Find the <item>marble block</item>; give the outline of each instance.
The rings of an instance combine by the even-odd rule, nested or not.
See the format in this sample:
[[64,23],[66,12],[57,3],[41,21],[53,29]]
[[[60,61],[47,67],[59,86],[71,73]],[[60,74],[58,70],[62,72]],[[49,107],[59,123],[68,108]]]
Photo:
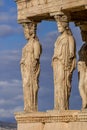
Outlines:
[[52,110],[54,111],[40,112],[35,112],[31,113],[19,112],[15,113],[15,117],[18,125],[17,128],[17,130],[87,130],[87,112],[86,110],[82,111],[76,110],[70,110],[60,111],[56,111]]

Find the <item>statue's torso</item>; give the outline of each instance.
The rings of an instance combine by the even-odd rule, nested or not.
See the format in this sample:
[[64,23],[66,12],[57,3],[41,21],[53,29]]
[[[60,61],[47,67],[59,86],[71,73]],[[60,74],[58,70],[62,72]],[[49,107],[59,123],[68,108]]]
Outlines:
[[67,35],[62,35],[59,37],[58,38],[56,41],[55,46],[54,53],[54,57],[57,57],[58,59],[63,61],[64,63],[66,60],[66,58],[69,53],[69,47],[68,43],[69,45],[68,41],[69,43],[68,39],[68,35],[66,34]]

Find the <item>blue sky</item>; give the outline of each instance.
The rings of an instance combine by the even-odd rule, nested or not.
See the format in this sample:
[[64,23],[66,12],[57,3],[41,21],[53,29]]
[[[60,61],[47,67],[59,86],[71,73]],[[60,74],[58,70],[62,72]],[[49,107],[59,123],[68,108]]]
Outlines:
[[[27,41],[25,40],[22,26],[17,23],[17,10],[16,3],[12,0],[0,0],[0,120],[5,121],[14,121],[14,112],[19,111],[23,111],[23,100],[22,83],[21,78],[20,67],[21,51],[23,47],[26,43]],[[38,25],[37,34],[38,35],[41,45],[42,43],[43,52],[41,58],[41,66],[40,83],[40,87],[38,95],[38,101],[39,111],[44,111],[53,109],[53,74],[51,66],[51,59],[53,54],[54,44],[56,39],[59,34],[57,30],[57,27],[55,22],[49,22],[43,21]],[[79,95],[78,86],[78,82],[77,69],[74,73],[72,86],[72,90],[70,100],[70,109],[81,109],[81,99]],[[70,27],[76,40],[77,52],[81,46],[82,42],[80,31],[81,30],[72,23],[70,23]]]

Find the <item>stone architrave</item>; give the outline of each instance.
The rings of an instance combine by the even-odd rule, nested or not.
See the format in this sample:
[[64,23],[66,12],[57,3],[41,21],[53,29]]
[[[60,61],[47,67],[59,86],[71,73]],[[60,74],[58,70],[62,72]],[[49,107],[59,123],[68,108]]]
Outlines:
[[37,111],[38,107],[37,109],[37,96],[39,87],[38,83],[39,83],[38,77],[39,79],[40,67],[40,61],[39,63],[40,59],[41,51],[41,46],[38,39],[36,35],[36,25],[37,27],[36,23],[30,22],[31,23],[27,23],[23,24],[24,29],[24,33],[26,38],[28,41],[28,42],[24,47],[22,51],[22,58],[20,63],[21,67],[22,78],[23,84],[24,101],[24,111],[27,112]]
[[79,55],[78,68],[79,82],[79,89],[80,95],[82,99],[82,109],[87,109],[87,25],[83,25],[82,27],[81,25],[81,29],[82,39],[84,43],[79,51]]
[[19,112],[15,114],[15,117],[18,123],[18,130],[87,130],[87,111],[73,110],[68,110],[70,111],[64,110],[66,111],[62,111],[58,112],[60,111],[45,112],[41,112],[29,113]]
[[58,29],[61,34],[57,39],[55,43],[54,54],[52,59],[52,63],[54,76],[54,109],[57,110],[65,110],[69,109],[69,100],[71,89],[71,83],[73,71],[75,69],[76,65],[76,47],[74,39],[72,34],[69,28],[68,21],[67,17],[65,15],[59,16],[58,15],[56,16],[55,17],[57,23]]

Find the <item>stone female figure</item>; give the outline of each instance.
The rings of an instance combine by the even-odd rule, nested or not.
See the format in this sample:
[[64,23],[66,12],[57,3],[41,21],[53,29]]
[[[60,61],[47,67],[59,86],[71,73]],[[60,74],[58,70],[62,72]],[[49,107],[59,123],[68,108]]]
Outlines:
[[87,109],[87,43],[84,43],[79,52],[79,56],[78,67],[79,81],[79,89],[80,95],[82,99],[82,109]]
[[41,46],[37,37],[36,36],[36,25],[33,23],[28,23],[30,24],[25,24],[24,27],[24,31],[26,39],[27,37],[28,42],[23,49],[22,54],[21,65],[21,69],[23,84],[24,101],[24,109],[26,112],[37,111],[37,95],[39,86],[38,83],[38,79],[40,71],[40,63],[39,63],[41,52]]
[[73,70],[75,69],[76,63],[76,56],[75,51],[76,47],[75,46],[75,42],[73,37],[68,26],[68,22],[66,17],[64,16],[58,16],[54,17],[56,18],[58,29],[61,34],[58,38],[55,43],[54,54],[52,59],[52,63],[54,75],[54,109],[57,110],[64,110],[69,109],[69,100],[71,88],[71,82]]

